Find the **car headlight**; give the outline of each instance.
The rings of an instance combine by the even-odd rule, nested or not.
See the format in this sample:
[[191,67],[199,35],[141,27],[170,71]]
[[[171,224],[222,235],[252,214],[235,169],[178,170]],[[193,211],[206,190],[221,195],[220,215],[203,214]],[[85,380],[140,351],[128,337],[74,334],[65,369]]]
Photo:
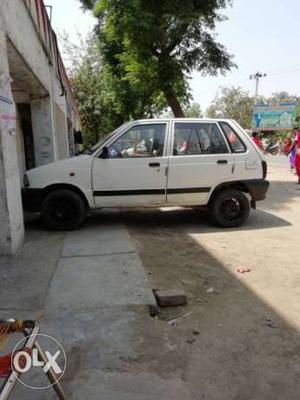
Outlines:
[[23,181],[24,187],[29,187],[30,185],[30,184],[27,174],[25,173],[23,177]]

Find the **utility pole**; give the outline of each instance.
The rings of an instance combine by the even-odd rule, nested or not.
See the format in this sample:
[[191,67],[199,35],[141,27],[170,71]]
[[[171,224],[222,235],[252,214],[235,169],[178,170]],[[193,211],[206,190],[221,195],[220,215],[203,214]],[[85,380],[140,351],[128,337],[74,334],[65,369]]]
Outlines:
[[255,86],[255,102],[256,100],[258,95],[259,81],[261,79],[264,77],[265,77],[268,75],[265,73],[258,72],[252,75],[250,75],[250,80],[252,80],[252,79],[256,81]]

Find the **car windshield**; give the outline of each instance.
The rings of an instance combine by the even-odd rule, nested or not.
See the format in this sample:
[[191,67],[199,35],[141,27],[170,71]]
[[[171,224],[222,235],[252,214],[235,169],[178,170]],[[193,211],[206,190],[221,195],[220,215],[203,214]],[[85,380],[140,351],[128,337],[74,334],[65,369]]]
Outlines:
[[126,125],[129,123],[125,123],[112,132],[105,135],[94,145],[82,151],[81,154],[86,154],[90,155],[92,154],[106,142],[110,137],[114,136],[114,134]]

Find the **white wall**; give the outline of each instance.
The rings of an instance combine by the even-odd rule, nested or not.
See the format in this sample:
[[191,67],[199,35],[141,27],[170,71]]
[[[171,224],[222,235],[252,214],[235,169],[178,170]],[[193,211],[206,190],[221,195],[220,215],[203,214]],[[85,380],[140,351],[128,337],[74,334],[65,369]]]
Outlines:
[[[24,235],[23,215],[21,197],[19,169],[17,153],[17,142],[16,135],[10,134],[0,117],[0,254],[11,254],[17,251],[23,241]],[[0,73],[2,80],[9,75],[6,44],[6,38],[5,33],[1,28],[3,26],[0,15]],[[0,114],[2,115],[4,111],[4,103],[0,101]],[[1,91],[4,89],[1,87]]]
[[23,133],[21,128],[20,121],[18,113],[17,113],[16,140],[17,151],[18,161],[19,171],[20,181],[21,183],[23,178],[25,171],[26,173],[26,166],[25,153],[24,146]]
[[[25,5],[23,0],[0,0],[0,12],[3,16],[5,22],[4,24],[7,35],[27,65],[49,94],[51,105],[49,109],[51,122],[51,130],[48,119],[45,124],[47,131],[43,136],[39,125],[45,117],[45,107],[40,108],[34,103],[32,108],[41,112],[41,115],[35,117],[35,122],[33,128],[39,130],[33,134],[38,138],[36,153],[37,165],[41,165],[45,163],[54,161],[59,159],[61,153],[66,157],[70,156],[68,150],[66,154],[65,139],[61,137],[67,134],[66,127],[61,122],[61,116],[57,124],[56,117],[56,110],[58,106],[65,115],[67,114],[66,101],[65,97],[60,95],[62,91],[61,84],[56,75],[53,66],[49,65],[48,58],[37,33],[35,26]],[[45,150],[46,135],[49,143],[46,157]],[[38,152],[43,149],[41,154]],[[43,160],[41,164],[38,161]],[[41,139],[42,135],[45,139]],[[60,148],[61,144],[64,147]]]
[[60,132],[64,132],[64,135],[60,135],[57,137],[58,143],[59,153],[58,155],[59,159],[64,159],[68,157],[69,155],[68,131],[67,128],[67,119],[65,115],[61,110],[59,106],[56,105],[55,110],[55,116],[56,130]]
[[31,114],[33,133],[35,149],[35,161],[38,166],[44,165],[53,162],[57,158],[55,154],[54,132],[52,118],[51,114],[52,103],[49,97],[48,98],[37,100],[31,101]]
[[[48,56],[34,22],[23,0],[0,0],[0,74],[13,75],[15,81],[13,85],[18,93],[15,98],[19,101],[30,102],[36,164],[41,165],[69,156],[69,145],[67,121],[67,110],[66,97],[61,96],[62,88],[54,68],[49,61]],[[8,134],[6,127],[0,117],[0,254],[10,254],[15,252],[22,242],[24,234],[23,217],[20,182],[22,177],[25,163],[23,138],[20,125],[17,123],[16,135]],[[1,113],[1,100],[0,102],[0,115]],[[25,91],[24,96],[21,90]],[[36,4],[33,0],[31,4]],[[2,112],[4,107],[2,103]]]
[[0,5],[0,12],[3,16],[5,23],[5,28],[7,35],[17,49],[20,54],[30,68],[49,93],[50,91],[50,79],[48,59],[42,46],[28,11],[23,1],[21,0],[1,0]]

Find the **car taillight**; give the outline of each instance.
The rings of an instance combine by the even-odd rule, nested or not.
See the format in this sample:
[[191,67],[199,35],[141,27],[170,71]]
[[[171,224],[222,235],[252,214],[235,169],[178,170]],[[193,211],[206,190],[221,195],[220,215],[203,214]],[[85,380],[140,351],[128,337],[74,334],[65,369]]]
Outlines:
[[264,180],[267,176],[267,163],[266,161],[262,161],[263,178]]

